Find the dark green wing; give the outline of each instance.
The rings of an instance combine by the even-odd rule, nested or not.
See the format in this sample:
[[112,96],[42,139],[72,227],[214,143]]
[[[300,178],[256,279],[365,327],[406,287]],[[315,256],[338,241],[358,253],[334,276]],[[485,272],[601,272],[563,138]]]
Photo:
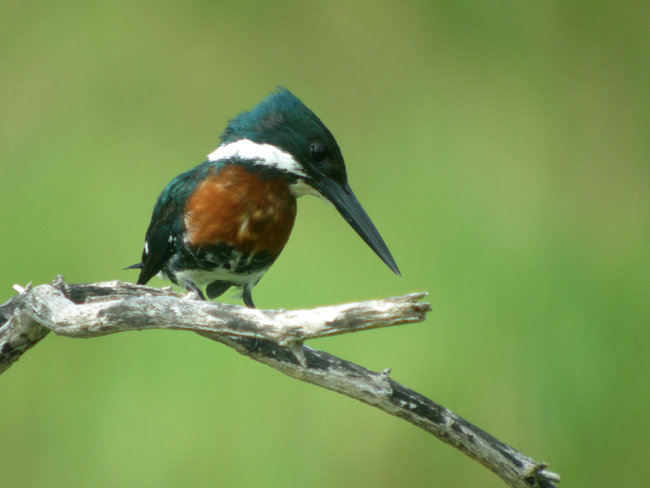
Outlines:
[[145,244],[140,265],[133,265],[141,268],[137,284],[145,284],[154,276],[161,271],[166,262],[171,258],[178,246],[182,245],[183,237],[183,229],[184,209],[187,198],[191,195],[200,180],[205,176],[208,166],[204,163],[178,176],[171,181],[159,196],[154,207],[150,224],[146,233]]

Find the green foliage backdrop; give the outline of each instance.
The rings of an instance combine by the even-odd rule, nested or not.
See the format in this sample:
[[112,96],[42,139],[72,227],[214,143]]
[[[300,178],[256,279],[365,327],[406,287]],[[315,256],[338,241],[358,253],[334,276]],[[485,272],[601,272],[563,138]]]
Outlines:
[[[649,7],[641,2],[415,1],[411,2],[93,1],[5,1],[0,8],[0,204],[2,219],[0,301],[12,297],[12,283],[49,282],[60,272],[71,282],[136,279],[135,272],[121,270],[138,259],[154,199],[171,177],[200,162],[214,147],[228,118],[252,106],[277,85],[287,86],[321,117],[337,137],[347,161],[352,186],[387,241],[404,275],[397,279],[332,209],[314,198],[302,198],[294,234],[280,259],[255,290],[258,307],[305,307],[427,290],[434,310],[424,324],[322,340],[311,344],[374,369],[393,368],[393,377],[440,402],[561,473],[567,486],[630,486],[648,478],[648,337],[650,289]],[[203,338],[177,332],[142,332],[78,341],[49,336],[0,378],[0,485],[8,487],[355,486],[503,486],[495,476],[418,429],[343,397],[289,379]]]

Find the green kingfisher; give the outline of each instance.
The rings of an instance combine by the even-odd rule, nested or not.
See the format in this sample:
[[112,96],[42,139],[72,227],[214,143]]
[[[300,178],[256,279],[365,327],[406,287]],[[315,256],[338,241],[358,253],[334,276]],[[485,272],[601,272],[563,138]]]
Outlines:
[[397,265],[379,233],[348,185],[345,164],[339,147],[332,134],[315,114],[285,88],[279,88],[251,110],[241,113],[231,120],[221,136],[219,146],[208,156],[206,161],[174,178],[161,193],[155,204],[145,239],[141,262],[128,267],[141,269],[137,284],[145,284],[156,274],[205,298],[199,287],[205,287],[208,298],[216,298],[233,286],[242,288],[243,303],[254,309],[251,291],[280,254],[290,235],[296,215],[296,198],[310,194],[330,201],[347,222],[396,275],[400,274]]

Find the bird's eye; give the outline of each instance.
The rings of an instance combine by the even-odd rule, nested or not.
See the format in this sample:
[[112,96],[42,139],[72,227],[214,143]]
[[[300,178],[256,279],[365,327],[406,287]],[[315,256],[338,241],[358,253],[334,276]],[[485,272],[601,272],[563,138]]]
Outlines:
[[315,143],[311,143],[309,148],[312,159],[316,162],[320,162],[324,160],[327,156],[327,152],[321,143],[317,142],[313,142]]

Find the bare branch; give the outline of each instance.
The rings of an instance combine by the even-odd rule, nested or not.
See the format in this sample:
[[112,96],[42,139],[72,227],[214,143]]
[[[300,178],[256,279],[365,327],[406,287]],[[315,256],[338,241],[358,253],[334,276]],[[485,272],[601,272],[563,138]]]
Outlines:
[[426,295],[419,293],[399,297],[304,310],[256,310],[237,306],[191,299],[191,295],[182,297],[174,292],[119,282],[87,284],[66,284],[60,276],[52,285],[16,289],[20,294],[0,306],[0,374],[50,331],[69,337],[93,337],[127,330],[162,329],[189,330],[222,343],[289,376],[350,396],[410,422],[460,450],[497,474],[510,486],[520,488],[552,488],[560,480],[558,475],[546,470],[547,464],[537,462],[498,440],[440,405],[392,380],[388,370],[377,373],[323,352],[301,345],[304,340],[355,331],[422,321],[430,307],[425,303],[416,303]]

